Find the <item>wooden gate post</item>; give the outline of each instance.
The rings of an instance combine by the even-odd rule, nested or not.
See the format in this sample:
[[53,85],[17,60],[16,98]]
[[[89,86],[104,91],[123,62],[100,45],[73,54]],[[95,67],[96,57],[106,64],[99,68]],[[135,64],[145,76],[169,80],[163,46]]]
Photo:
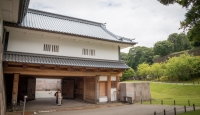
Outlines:
[[120,101],[120,88],[119,87],[120,83],[119,85],[120,81],[120,76],[116,76],[117,88],[116,92],[117,90],[117,96],[116,101]]
[[18,89],[19,79],[19,73],[14,73],[13,85],[12,98],[12,104],[14,101],[16,105],[17,103]]
[[100,92],[99,88],[100,90],[99,85],[99,76],[95,76],[95,102],[96,104],[99,103],[99,96],[100,94],[98,93]]
[[83,99],[85,102],[86,98],[85,99],[86,95],[85,97],[86,93],[86,77],[83,77]]
[[112,102],[111,101],[111,76],[107,76],[107,93],[108,103]]

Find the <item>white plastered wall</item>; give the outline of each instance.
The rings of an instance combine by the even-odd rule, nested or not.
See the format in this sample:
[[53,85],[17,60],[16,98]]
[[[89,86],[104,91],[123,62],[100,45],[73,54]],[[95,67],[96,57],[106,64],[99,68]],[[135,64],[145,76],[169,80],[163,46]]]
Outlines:
[[[116,94],[117,88],[111,88],[111,92],[110,90],[111,94],[111,101],[116,101],[117,99],[117,92]],[[99,102],[107,102],[108,100],[107,96],[100,96],[99,98]],[[100,76],[99,79],[99,81],[107,81],[107,76]],[[116,81],[116,76],[111,76],[111,81]]]
[[[8,51],[23,52],[29,53],[46,54],[51,55],[66,56],[77,57],[90,58],[99,59],[114,60],[118,60],[118,47],[116,46],[104,44],[103,46],[101,43],[95,42],[97,43],[91,42],[93,43],[88,42],[75,40],[65,38],[59,39],[61,38],[46,35],[46,36],[39,35],[35,34],[18,31],[12,30],[10,30],[9,38],[8,43]],[[51,52],[43,51],[43,48],[44,44],[59,45],[59,52]],[[94,49],[95,51],[95,56],[82,55],[82,50],[83,48],[90,49]]]
[[[117,88],[111,88],[111,101],[116,101],[117,99]],[[116,76],[111,76],[111,81],[116,81]]]

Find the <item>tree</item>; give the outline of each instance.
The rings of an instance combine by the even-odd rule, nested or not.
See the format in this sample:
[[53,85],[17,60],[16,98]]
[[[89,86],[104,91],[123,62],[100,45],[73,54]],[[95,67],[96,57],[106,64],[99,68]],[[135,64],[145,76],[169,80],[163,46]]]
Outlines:
[[[200,26],[195,26],[189,30],[187,34],[188,37],[191,42],[191,46],[192,44],[195,48],[196,47],[200,46]],[[200,21],[198,24],[200,25]]]
[[121,80],[123,81],[127,80],[135,75],[135,73],[133,69],[131,68],[129,69],[124,71],[122,75]]
[[163,64],[161,63],[154,63],[153,65],[152,63],[150,70],[152,71],[150,71],[152,76],[154,77],[152,78],[155,78],[159,79],[164,73]]
[[163,41],[159,41],[155,43],[154,48],[154,53],[157,55],[164,56],[174,52],[174,44],[169,41],[165,40]]
[[125,61],[126,64],[128,64],[128,54],[123,52],[120,52],[120,59]]
[[184,33],[176,34],[178,33],[172,33],[174,34],[170,34],[167,40],[174,44],[174,52],[177,52],[189,49],[191,49],[191,46],[189,41],[187,37]]
[[154,53],[153,48],[150,48],[142,46],[139,46],[132,48],[129,50],[128,57],[128,65],[134,69],[137,69],[137,66],[142,63],[144,62],[149,64],[151,65],[153,63],[154,59]]
[[148,76],[149,74],[150,76],[150,68],[149,64],[143,63],[141,64],[139,64],[137,68],[138,75],[144,77]]
[[198,57],[192,56],[188,54],[183,54],[178,57],[173,57],[168,60],[166,64],[166,69],[165,74],[172,79],[176,79],[183,80],[191,79],[191,75],[199,73],[200,63],[200,58]]

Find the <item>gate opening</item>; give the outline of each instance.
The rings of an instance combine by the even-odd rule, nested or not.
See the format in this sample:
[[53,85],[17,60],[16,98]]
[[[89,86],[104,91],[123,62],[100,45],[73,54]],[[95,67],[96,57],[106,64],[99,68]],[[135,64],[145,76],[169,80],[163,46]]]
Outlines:
[[60,89],[61,89],[61,79],[52,79],[40,78],[36,78],[36,85],[35,96],[36,100],[38,98],[46,98],[55,97],[54,95],[57,90]]

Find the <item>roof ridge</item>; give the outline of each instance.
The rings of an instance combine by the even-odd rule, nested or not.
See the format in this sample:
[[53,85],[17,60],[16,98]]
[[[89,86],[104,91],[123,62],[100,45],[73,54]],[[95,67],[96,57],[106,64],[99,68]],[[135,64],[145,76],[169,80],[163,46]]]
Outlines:
[[103,23],[92,21],[84,19],[74,17],[58,14],[49,12],[33,9],[28,9],[28,13],[41,14],[39,15],[49,16],[55,18],[64,19],[72,21],[76,21],[82,23],[94,25],[99,26],[101,26]]
[[132,39],[120,36],[113,33],[107,29],[105,28],[106,27],[101,25],[102,29],[109,34],[115,38],[120,41],[124,41],[122,40],[124,39],[128,41],[133,42],[134,39]]
[[120,40],[116,37],[118,36],[112,33],[112,32],[105,28],[105,25],[104,27],[102,23],[101,27],[103,30],[115,38],[117,39],[115,40]]

